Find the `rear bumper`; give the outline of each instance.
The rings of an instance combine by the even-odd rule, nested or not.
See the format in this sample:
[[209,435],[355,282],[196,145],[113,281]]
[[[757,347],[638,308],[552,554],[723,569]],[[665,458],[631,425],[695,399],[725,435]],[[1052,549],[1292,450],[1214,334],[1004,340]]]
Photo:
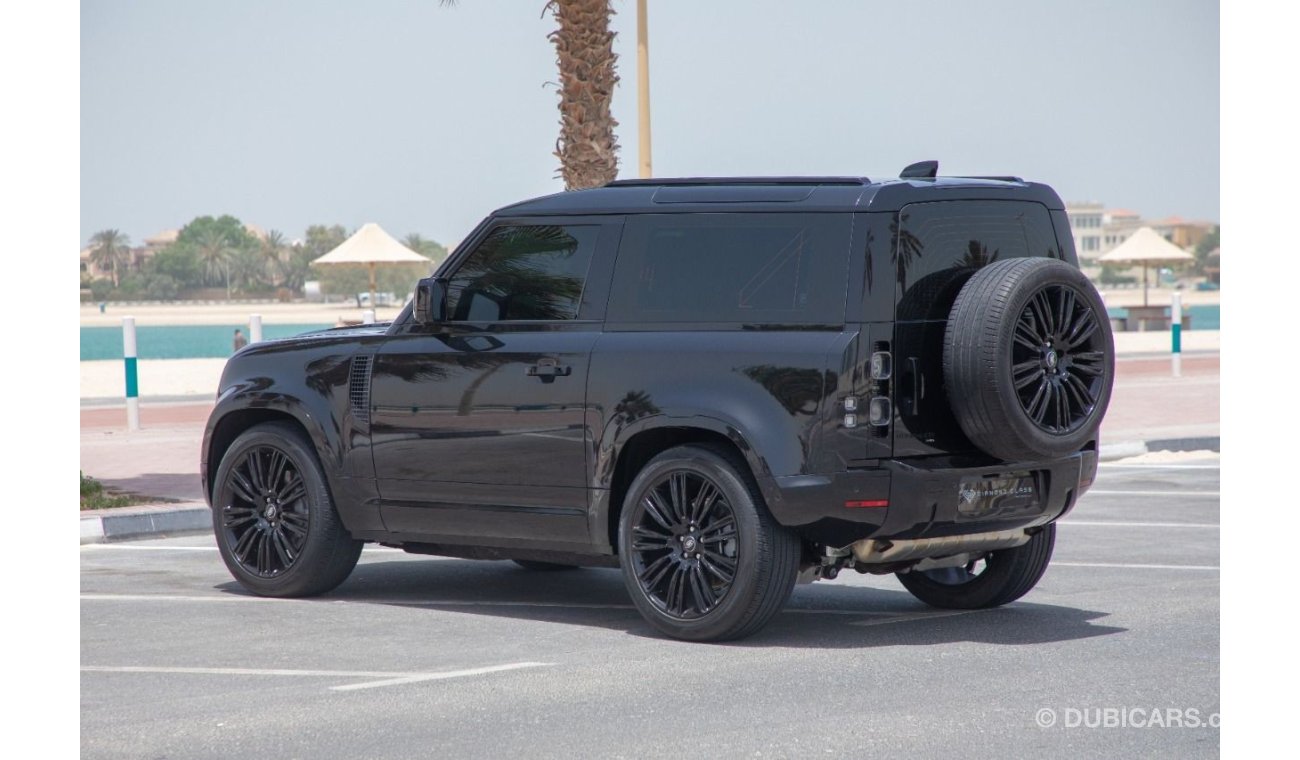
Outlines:
[[[1067,513],[1096,475],[1096,452],[1084,451],[1059,459],[1021,463],[983,461],[968,457],[931,457],[882,461],[878,467],[824,475],[767,478],[761,485],[770,510],[777,521],[818,543],[841,548],[863,538],[929,538],[1035,527],[1054,521]],[[1032,475],[1037,496],[1031,503],[1013,504],[974,514],[959,508],[961,485],[974,480],[1027,473]],[[882,504],[878,506],[845,506],[850,503]]]

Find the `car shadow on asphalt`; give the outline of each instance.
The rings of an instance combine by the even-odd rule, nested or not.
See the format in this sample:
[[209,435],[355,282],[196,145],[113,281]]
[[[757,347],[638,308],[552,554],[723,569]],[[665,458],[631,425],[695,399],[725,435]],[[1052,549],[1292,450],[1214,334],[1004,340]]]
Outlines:
[[[1062,642],[1120,633],[1128,629],[1097,623],[1111,613],[1023,600],[998,609],[967,611],[941,610],[925,606],[900,587],[898,591],[830,582],[797,586],[785,609],[753,637],[723,645],[727,647],[857,648],[892,646],[924,646],[963,642],[1010,645]],[[527,571],[508,562],[445,560],[430,561],[374,561],[361,563],[342,586],[317,600],[432,610],[497,618],[606,628],[642,638],[664,638],[642,619],[631,603],[618,570],[591,568],[559,572]],[[233,581],[218,586],[228,593],[247,593]]]

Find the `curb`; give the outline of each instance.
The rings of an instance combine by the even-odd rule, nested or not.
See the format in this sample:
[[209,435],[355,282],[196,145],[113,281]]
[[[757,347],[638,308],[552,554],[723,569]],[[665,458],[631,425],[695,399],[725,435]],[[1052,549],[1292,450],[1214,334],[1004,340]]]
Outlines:
[[1220,436],[1204,436],[1142,441],[1120,442],[1101,446],[1098,459],[1103,462],[1137,456],[1156,451],[1180,452],[1209,450],[1216,452],[1220,452]]
[[213,526],[211,511],[205,503],[192,501],[177,504],[149,505],[116,509],[85,511],[80,513],[80,544],[101,543],[149,536],[154,537],[200,532],[211,532]]
[[1098,461],[1105,462],[1147,454],[1149,450],[1146,442],[1140,441],[1133,441],[1101,445],[1099,449]]
[[1151,451],[1186,451],[1209,450],[1216,452],[1220,452],[1220,436],[1205,436],[1203,437],[1193,437],[1166,439],[1148,441],[1147,445]]

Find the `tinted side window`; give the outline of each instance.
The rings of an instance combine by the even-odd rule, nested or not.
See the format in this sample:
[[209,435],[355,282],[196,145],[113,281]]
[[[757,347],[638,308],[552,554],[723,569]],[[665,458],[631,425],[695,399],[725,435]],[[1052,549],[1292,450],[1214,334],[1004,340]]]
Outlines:
[[901,210],[894,230],[896,242],[893,259],[893,268],[897,283],[898,303],[897,320],[945,320],[959,291],[975,270],[988,264],[1012,258],[1039,257],[1062,258],[1048,210],[1038,203],[999,201],[945,201],[909,205]]
[[609,322],[682,322],[835,324],[843,321],[851,218],[849,214],[705,214],[644,215],[629,217],[624,228],[607,316]]
[[530,225],[498,227],[487,236],[450,279],[448,289],[448,312],[455,321],[546,320],[571,319],[576,317],[599,228],[595,226]]

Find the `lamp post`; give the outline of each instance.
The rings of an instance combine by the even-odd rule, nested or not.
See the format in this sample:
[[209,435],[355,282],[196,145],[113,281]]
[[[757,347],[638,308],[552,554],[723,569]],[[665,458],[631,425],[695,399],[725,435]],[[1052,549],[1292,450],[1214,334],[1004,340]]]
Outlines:
[[650,109],[649,92],[647,10],[647,0],[637,0],[637,76],[638,98],[639,174],[640,178],[648,178],[652,176]]

